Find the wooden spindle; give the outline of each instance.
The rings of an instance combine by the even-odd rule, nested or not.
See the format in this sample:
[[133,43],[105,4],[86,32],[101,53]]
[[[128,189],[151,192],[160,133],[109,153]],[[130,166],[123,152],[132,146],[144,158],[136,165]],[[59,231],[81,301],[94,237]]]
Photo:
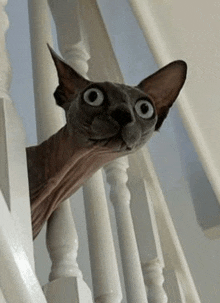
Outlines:
[[149,263],[144,264],[142,267],[145,283],[147,287],[148,293],[147,291],[148,302],[151,303],[165,303],[169,302],[167,296],[163,287],[164,279],[163,272],[163,268],[159,260],[154,260]]
[[48,303],[69,302],[92,303],[93,301],[90,289],[84,281],[76,259],[78,250],[78,238],[71,211],[69,200],[67,200],[59,205],[58,209],[54,212],[48,221],[47,230],[47,245],[52,263],[51,272],[49,278],[50,282],[43,287]]
[[78,277],[82,278],[82,274],[79,268],[76,260],[77,256],[78,246],[78,239],[77,234],[71,212],[70,204],[69,201],[65,201],[58,207],[58,211],[53,213],[48,221],[47,234],[47,245],[50,256],[52,262],[52,266],[51,271],[49,278],[50,281],[63,277]]
[[[48,49],[46,44],[49,43],[52,47],[52,40],[50,18],[48,14],[48,9],[47,2],[43,0],[29,0],[29,9],[31,40],[33,72],[34,80],[35,100],[38,140],[43,141],[60,129],[64,125],[63,110],[56,105],[53,94],[57,84],[57,74]],[[55,302],[54,297],[59,298],[57,302],[62,302],[66,296],[64,292],[59,292],[59,288],[65,289],[66,286],[69,290],[68,295],[69,298],[75,298],[81,302],[92,302],[91,292],[86,284],[82,279],[82,275],[79,269],[76,261],[78,245],[78,241],[74,224],[68,200],[55,211],[48,222],[47,239],[48,248],[52,261],[52,270],[50,276],[51,282],[44,286],[44,291],[47,298],[48,302]],[[57,1],[52,4],[56,5]]]
[[59,48],[64,59],[78,72],[87,79],[88,66],[87,62],[90,58],[86,35],[83,24],[79,9],[79,4],[77,0],[69,1],[58,1],[48,0],[48,3],[53,16],[54,21],[56,25],[57,37]]
[[167,296],[163,288],[164,277],[163,276],[163,271],[164,263],[159,234],[152,200],[148,190],[148,185],[142,174],[141,167],[141,163],[136,153],[129,156],[129,161],[130,167],[128,172],[129,180],[128,184],[131,194],[131,209],[135,232],[140,255],[145,284],[148,290],[147,296],[149,302],[167,303]]
[[87,181],[83,188],[86,215],[89,244],[90,258],[91,264],[93,285],[95,300],[98,303],[120,303],[122,299],[121,287],[120,283],[115,252],[111,229],[110,221],[107,204],[104,185],[101,170],[99,170],[94,176]]
[[127,187],[126,183],[128,179],[127,172],[128,165],[128,161],[127,157],[123,157],[113,161],[113,162],[105,166],[105,171],[107,176],[107,180],[111,187],[110,193],[110,197],[114,207],[118,231],[119,242],[125,283],[128,303],[132,303],[134,302],[141,303],[148,302],[146,292],[139,256],[130,209],[130,193]]
[[[86,209],[87,223],[92,271],[94,290],[94,294],[97,302],[109,302],[113,303],[120,302],[122,297],[113,243],[109,219],[102,178],[99,171],[84,187],[84,197]],[[90,58],[88,45],[87,44],[87,39],[82,20],[85,21],[80,15],[81,12],[78,6],[78,1],[58,1],[56,2],[49,0],[50,8],[56,25],[58,42],[61,53],[67,62],[77,71],[87,79],[88,64],[87,62]],[[100,213],[99,220],[94,218],[93,213]],[[94,193],[94,188],[91,184],[98,186]],[[79,4],[83,7],[82,3]]]

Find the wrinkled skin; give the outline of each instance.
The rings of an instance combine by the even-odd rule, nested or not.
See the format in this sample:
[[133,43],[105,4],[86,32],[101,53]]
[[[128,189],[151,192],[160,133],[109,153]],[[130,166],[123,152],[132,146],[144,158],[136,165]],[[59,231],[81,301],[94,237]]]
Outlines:
[[37,236],[44,224],[59,204],[69,197],[89,178],[102,166],[116,158],[133,152],[145,144],[155,131],[159,129],[167,115],[170,108],[177,97],[184,83],[186,76],[186,64],[182,61],[175,61],[142,81],[138,86],[134,87],[108,82],[96,83],[86,80],[65,63],[50,49],[58,73],[59,85],[54,94],[57,104],[65,110],[66,116],[66,125],[50,138],[39,145],[27,148],[27,160],[32,217],[33,237]]

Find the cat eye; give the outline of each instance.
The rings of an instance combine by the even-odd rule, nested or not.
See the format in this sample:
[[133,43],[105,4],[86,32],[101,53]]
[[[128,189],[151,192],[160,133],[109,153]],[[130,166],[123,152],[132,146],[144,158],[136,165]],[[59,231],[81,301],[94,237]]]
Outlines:
[[102,91],[97,88],[88,88],[90,89],[86,90],[83,96],[84,101],[90,105],[93,106],[99,106],[103,103],[104,99],[104,95],[103,95]]
[[154,114],[154,108],[153,106],[149,101],[145,100],[138,100],[135,105],[135,109],[137,113],[141,118],[146,119],[150,119]]

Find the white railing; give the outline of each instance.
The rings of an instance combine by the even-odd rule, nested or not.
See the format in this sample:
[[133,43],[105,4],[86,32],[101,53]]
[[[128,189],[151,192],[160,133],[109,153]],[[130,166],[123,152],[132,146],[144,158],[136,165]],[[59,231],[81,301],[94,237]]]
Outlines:
[[[104,168],[110,188],[110,196],[115,212],[127,300],[128,303],[161,302],[183,302],[196,303],[200,301],[160,187],[154,168],[147,150],[143,149],[133,155],[115,160]],[[2,256],[0,267],[9,272],[4,278],[1,274],[0,284],[3,294],[0,293],[0,298],[4,296],[7,302],[46,302],[33,271],[32,244],[30,237],[30,216],[26,216],[26,226],[29,226],[29,232],[22,234],[22,225],[14,219],[20,211],[16,208],[11,218],[5,201],[26,202],[28,210],[27,179],[25,171],[25,149],[23,137],[24,131],[18,128],[17,118],[8,96],[9,64],[4,47],[4,40],[0,40],[0,45],[3,63],[0,68],[3,81],[0,86],[2,98],[6,98],[1,107],[0,154],[5,156],[7,165],[3,169],[8,171],[1,176],[0,185],[5,197],[0,196],[0,233],[0,252]],[[124,82],[97,5],[96,0],[62,1],[48,0],[49,6],[56,25],[58,45],[64,59],[84,76],[96,81],[107,80],[117,82]],[[98,171],[83,187],[93,285],[94,302],[106,303],[122,302],[122,292],[109,216],[102,171]],[[52,264],[49,282],[43,287],[47,302],[93,302],[92,294],[83,279],[82,274],[77,263],[78,239],[71,212],[69,201],[64,201],[49,219],[47,227],[47,244]],[[55,104],[52,94],[57,84],[56,72],[46,46],[48,42],[52,45],[51,25],[47,2],[43,0],[28,0],[29,9],[33,71],[38,140],[40,142],[54,133],[64,124],[63,113]],[[22,197],[17,196],[20,191],[12,182],[24,173],[22,184],[27,189]],[[18,233],[29,237],[24,244],[11,228],[15,223],[21,227]],[[2,9],[0,21],[3,25],[0,35],[4,38],[7,22],[6,15]],[[9,278],[14,287],[14,294],[10,293],[6,285]],[[18,163],[23,163],[18,172],[12,168],[17,167]],[[14,130],[9,122],[10,117],[13,118]],[[13,149],[21,152],[17,155],[11,153]],[[15,249],[15,245],[19,246],[19,256]],[[15,272],[18,277],[13,281],[12,276]],[[7,199],[8,194],[14,194],[13,198]],[[1,8],[5,5],[5,1],[0,1]],[[15,131],[19,139],[14,141]],[[27,241],[29,246],[23,250]],[[22,262],[18,257],[23,256]],[[22,160],[18,159],[19,154]]]

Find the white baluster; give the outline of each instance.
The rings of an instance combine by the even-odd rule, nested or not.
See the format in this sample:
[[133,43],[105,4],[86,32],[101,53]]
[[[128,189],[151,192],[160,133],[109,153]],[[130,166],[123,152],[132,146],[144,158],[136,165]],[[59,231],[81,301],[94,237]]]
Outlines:
[[64,201],[51,216],[48,221],[47,230],[47,245],[52,263],[51,272],[49,278],[50,282],[43,287],[44,292],[49,303],[74,302],[90,303],[93,302],[91,292],[85,282],[83,281],[81,272],[76,261],[78,248],[78,239],[72,215],[69,201]]
[[103,180],[101,170],[99,170],[94,176],[87,181],[83,188],[87,223],[87,227],[92,274],[95,302],[100,303],[120,303],[122,299],[121,289],[113,241],[109,216]]
[[11,72],[10,63],[8,58],[8,54],[6,50],[5,39],[6,32],[9,26],[9,22],[8,17],[5,11],[5,7],[8,1],[6,0],[0,0],[0,55],[0,97],[9,98],[8,92],[9,92],[10,85],[11,81]]
[[[33,72],[34,80],[35,99],[37,126],[38,140],[43,141],[62,127],[64,123],[63,114],[63,110],[56,106],[53,94],[57,84],[57,75],[48,49],[46,45],[48,42],[52,47],[51,26],[48,11],[47,1],[43,0],[29,0],[29,11],[31,39]],[[52,261],[52,270],[50,277],[51,282],[44,286],[44,291],[47,298],[48,302],[67,302],[66,297],[70,300],[74,299],[81,302],[92,302],[92,298],[91,293],[86,284],[81,277],[82,276],[77,264],[76,259],[78,246],[78,242],[74,224],[68,200],[54,212],[48,223],[47,239],[48,243],[48,248]],[[63,290],[68,288],[68,295]]]
[[[69,202],[66,202],[60,206],[49,221],[48,228],[49,226],[48,235],[48,246],[54,264],[52,267],[52,271],[50,275],[50,279],[55,279],[61,276],[75,276],[82,277],[81,271],[78,268],[76,261],[78,246],[78,240],[71,212]],[[48,3],[56,26],[57,36],[59,48],[65,60],[75,69],[81,74],[86,77],[86,74],[88,70],[88,66],[87,62],[89,58],[89,55],[85,48],[83,39],[82,26],[80,19],[78,7],[78,1],[57,1],[49,0]],[[58,235],[55,230],[60,228]]]
[[52,47],[52,40],[50,18],[48,14],[48,8],[47,1],[43,0],[28,0],[29,20],[31,39],[32,63],[33,69],[34,89],[35,95],[35,103],[37,126],[38,141],[40,142],[46,139],[60,129],[64,125],[63,110],[55,104],[53,93],[58,83],[56,70],[52,61],[51,56],[47,47],[48,42]]
[[83,25],[79,10],[79,5],[77,0],[67,1],[66,0],[60,1],[48,0],[49,5],[53,16],[54,21],[56,25],[58,43],[61,53],[66,61],[77,71],[86,78],[88,70],[88,65],[87,61],[90,59],[86,35]]
[[91,58],[89,61],[89,69],[88,74],[89,78],[93,81],[110,81],[119,83],[123,83],[123,78],[116,58],[104,23],[101,14],[96,0],[79,0],[80,13],[86,30],[87,35],[86,42],[88,38],[89,44],[89,51]]
[[135,154],[129,155],[129,161],[130,167],[128,173],[129,179],[128,184],[131,194],[131,209],[135,232],[137,240],[145,283],[148,289],[148,298],[149,302],[167,303],[167,296],[163,288],[163,271],[164,263],[159,235],[154,211],[153,202],[148,191],[148,186],[143,177],[141,169],[141,163],[135,152]]
[[78,247],[78,239],[77,234],[72,216],[70,205],[69,201],[65,201],[58,207],[58,211],[53,213],[48,221],[47,236],[47,245],[49,253],[51,258],[52,264],[51,272],[49,278],[50,281],[63,277],[77,277],[82,278],[82,274],[78,267],[77,260],[76,262]]
[[148,302],[143,277],[137,245],[134,230],[131,214],[130,207],[130,193],[126,185],[128,178],[126,171],[128,167],[128,161],[127,156],[119,159],[115,160],[111,163],[105,166],[106,176],[107,174],[107,180],[111,187],[110,196],[112,202],[114,206],[116,219],[118,230],[119,243],[120,247],[126,290],[127,295],[127,299],[129,303],[134,303],[132,302],[141,303]]
[[[102,177],[99,171],[84,187],[84,198],[86,207],[87,225],[90,248],[90,253],[94,290],[94,294],[97,302],[114,303],[121,302],[122,297],[116,259],[114,249],[108,212],[107,205]],[[83,76],[87,77],[88,66],[87,62],[90,57],[83,24],[79,12],[78,1],[55,1],[49,0],[50,7],[57,29],[58,43],[62,54],[66,61]],[[94,218],[94,212],[102,214],[98,218]]]
[[149,303],[167,303],[168,299],[163,287],[164,278],[163,275],[163,268],[159,260],[154,260],[149,263],[145,263],[142,267],[145,283],[147,287],[148,291],[147,294]]

